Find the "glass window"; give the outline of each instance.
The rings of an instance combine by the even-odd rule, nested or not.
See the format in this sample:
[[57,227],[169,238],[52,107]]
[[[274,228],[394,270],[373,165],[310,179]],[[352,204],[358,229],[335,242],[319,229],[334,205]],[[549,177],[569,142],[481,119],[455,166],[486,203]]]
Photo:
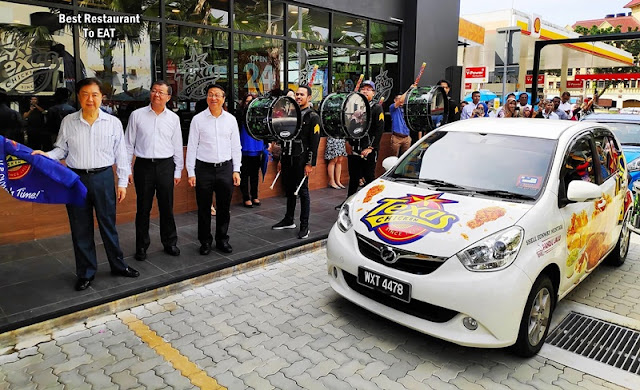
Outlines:
[[168,104],[180,116],[183,132],[183,139],[185,143],[191,117],[206,107],[206,88],[209,84],[216,83],[224,87],[230,93],[228,74],[228,46],[229,34],[223,31],[219,31],[173,25],[169,25],[167,29],[166,65],[167,81],[173,90],[173,98]]
[[234,37],[234,67],[235,79],[234,88],[238,88],[233,94],[241,99],[249,93],[260,95],[275,89],[283,89],[283,76],[281,73],[284,69],[283,63],[284,59],[282,54],[283,50],[283,41],[278,39],[273,39],[246,35],[236,34]]
[[618,160],[619,154],[615,145],[610,137],[606,135],[601,135],[596,137],[595,136],[596,150],[600,164],[601,177],[603,181],[607,180],[611,176],[617,173],[618,169]]
[[329,13],[319,10],[300,7],[289,5],[287,11],[287,16],[288,36],[294,38],[316,41],[326,42],[329,38]]
[[631,88],[636,88],[637,84],[637,80],[631,80]]
[[226,0],[212,0],[192,1],[170,0],[165,0],[165,14],[168,19],[192,22],[212,26],[225,27],[229,27],[229,2]]
[[110,113],[119,117],[125,126],[132,111],[149,103],[149,93],[152,82],[155,77],[153,64],[159,50],[159,26],[155,23],[132,25],[115,24],[105,26],[115,30],[115,39],[85,38],[81,32],[80,37],[80,57],[86,77],[95,77],[102,81],[104,88],[103,111]]
[[346,15],[338,14],[334,14],[333,23],[333,43],[345,45],[366,47],[367,25],[366,20]]
[[328,93],[328,81],[327,77],[329,64],[328,57],[328,47],[304,43],[289,43],[288,50],[288,87],[295,91],[298,85],[308,85],[310,79],[313,73],[314,66],[317,64],[318,68],[314,77],[312,86],[313,96],[312,102],[317,105]]
[[568,76],[572,76],[573,74],[573,68],[568,68],[567,71],[568,72]]
[[[63,25],[59,23],[57,11],[53,11],[49,8],[5,2],[0,2],[2,13],[0,20],[4,19],[11,22],[0,25],[0,88],[4,89],[10,96],[19,95],[52,95],[57,87],[66,87],[73,91],[75,81],[75,60],[73,50],[73,41],[71,25]],[[20,102],[20,106],[24,105],[28,108],[28,102]],[[46,100],[39,103],[46,105]]]
[[384,49],[397,51],[399,46],[399,27],[394,25],[374,22],[370,22],[370,44],[372,49]]
[[349,92],[353,91],[358,80],[361,74],[365,74],[366,62],[366,52],[357,49],[335,48],[333,50],[333,69],[332,92]]
[[384,98],[383,106],[388,109],[389,104],[393,104],[393,94],[399,94],[399,68],[398,57],[396,53],[389,52],[385,53],[378,53],[372,52],[369,57],[370,69],[369,76],[374,81],[376,88],[376,93],[372,101],[379,101]]
[[274,35],[283,35],[284,4],[280,1],[264,0],[235,0],[234,5],[234,27],[239,30],[255,32]]
[[560,89],[561,85],[561,82],[556,82],[556,89]]
[[566,157],[565,163],[562,176],[564,185],[564,193],[566,194],[569,183],[574,180],[581,180],[596,183],[595,174],[593,167],[591,143],[590,142],[590,136],[586,135],[578,139],[571,147]]
[[[84,7],[105,9],[131,14],[137,14],[154,17],[159,16],[159,0],[129,0],[125,1],[117,0],[82,0],[78,2]],[[66,1],[67,3],[71,3],[71,1]]]
[[[472,190],[493,190],[509,192],[535,198],[542,192],[554,156],[556,144],[556,140],[496,134],[434,131],[402,160],[390,177],[412,178],[418,180],[440,180]],[[524,181],[523,177],[530,178],[529,184]],[[494,174],[501,171],[500,175]]]

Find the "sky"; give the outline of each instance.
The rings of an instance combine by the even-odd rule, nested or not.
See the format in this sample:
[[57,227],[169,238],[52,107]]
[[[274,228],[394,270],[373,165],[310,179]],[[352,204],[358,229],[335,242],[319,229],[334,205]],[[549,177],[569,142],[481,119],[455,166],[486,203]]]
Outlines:
[[479,13],[512,8],[512,4],[514,9],[529,13],[535,13],[541,16],[543,20],[562,26],[570,25],[579,20],[602,18],[607,14],[627,12],[631,10],[622,7],[631,1],[629,0],[525,0],[460,0],[460,15]]

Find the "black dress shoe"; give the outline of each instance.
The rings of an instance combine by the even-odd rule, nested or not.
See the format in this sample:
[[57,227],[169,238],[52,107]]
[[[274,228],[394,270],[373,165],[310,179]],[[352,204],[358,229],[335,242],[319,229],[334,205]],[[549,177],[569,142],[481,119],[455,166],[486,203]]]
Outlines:
[[111,274],[115,276],[119,276],[135,278],[139,276],[140,274],[138,271],[131,267],[128,267],[123,270],[119,270],[113,269],[111,270]]
[[174,245],[172,246],[168,246],[164,247],[164,252],[172,256],[178,256],[180,255],[180,251],[178,247]]
[[225,253],[232,253],[232,246],[227,242],[216,243],[216,248]]
[[203,255],[208,255],[211,251],[211,244],[207,243],[203,244],[202,244],[200,248],[200,254]]
[[78,278],[75,285],[75,290],[77,291],[81,291],[85,290],[90,286],[91,282],[94,278],[95,277],[90,277],[92,278]]
[[146,249],[142,248],[138,248],[134,257],[134,258],[139,261],[143,261],[147,259]]

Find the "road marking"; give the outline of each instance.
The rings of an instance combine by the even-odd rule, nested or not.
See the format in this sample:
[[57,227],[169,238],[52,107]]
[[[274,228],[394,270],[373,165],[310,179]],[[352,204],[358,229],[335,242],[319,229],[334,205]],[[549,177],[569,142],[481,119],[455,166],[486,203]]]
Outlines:
[[126,313],[119,313],[118,316],[140,339],[151,347],[155,352],[161,356],[168,362],[193,384],[201,389],[213,389],[226,390],[226,388],[218,384],[216,380],[208,376],[206,372],[202,370],[195,364],[159,336],[132,313],[128,312]]

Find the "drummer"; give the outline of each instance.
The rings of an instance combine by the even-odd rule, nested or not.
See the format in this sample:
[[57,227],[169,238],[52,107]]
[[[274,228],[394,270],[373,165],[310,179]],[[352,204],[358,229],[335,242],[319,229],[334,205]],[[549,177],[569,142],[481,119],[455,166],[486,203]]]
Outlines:
[[367,136],[359,139],[347,139],[352,149],[351,153],[348,157],[348,168],[349,176],[348,197],[357,192],[359,185],[360,178],[364,178],[367,184],[371,182],[375,179],[375,171],[381,137],[384,131],[384,115],[382,106],[377,102],[373,102],[373,98],[375,94],[375,86],[374,82],[370,80],[366,80],[362,84],[359,92],[365,96],[371,107],[371,118],[369,130]]
[[295,193],[303,178],[306,177],[299,190],[301,207],[299,239],[303,239],[309,236],[310,197],[308,188],[309,176],[312,172],[316,162],[320,137],[320,117],[311,106],[312,90],[309,86],[301,85],[297,90],[295,94],[296,101],[300,107],[301,111],[302,124],[300,134],[292,141],[287,141],[282,145],[281,158],[277,168],[282,173],[287,199],[287,205],[284,219],[271,227],[276,230],[297,228],[294,222],[294,215],[296,204],[296,197]]

